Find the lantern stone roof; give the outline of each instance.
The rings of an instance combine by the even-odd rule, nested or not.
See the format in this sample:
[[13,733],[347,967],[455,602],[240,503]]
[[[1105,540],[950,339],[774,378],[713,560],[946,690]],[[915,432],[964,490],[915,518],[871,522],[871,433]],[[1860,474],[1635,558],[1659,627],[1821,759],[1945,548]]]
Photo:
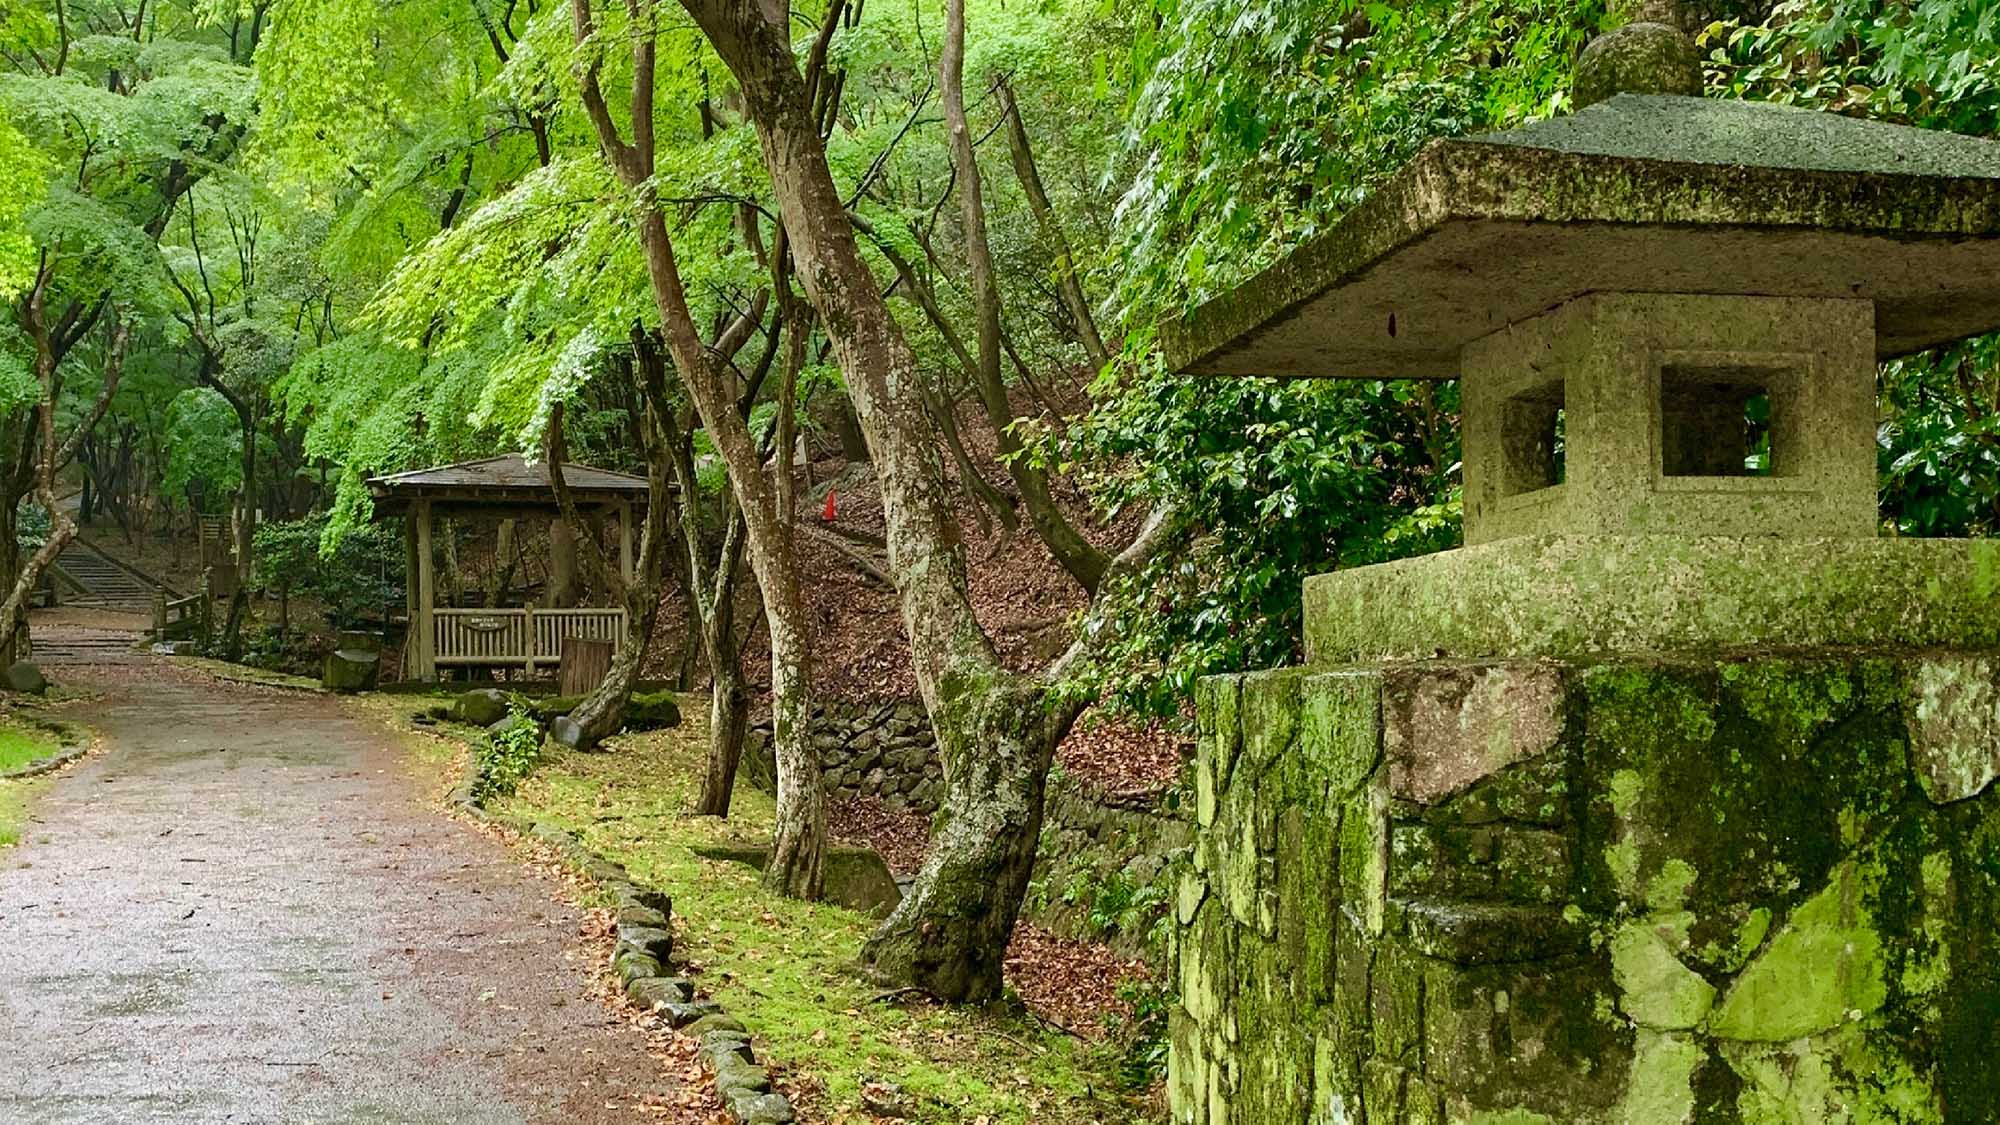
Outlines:
[[[417,500],[464,504],[482,504],[528,508],[553,508],[556,503],[547,462],[530,463],[523,455],[511,454],[371,478],[367,485],[379,511],[391,511]],[[650,486],[644,477],[571,463],[563,465],[563,478],[578,503],[592,505],[630,501],[645,502]]]
[[1892,358],[2000,328],[2000,142],[1776,105],[1682,96],[1623,94],[1569,115],[1499,133],[1435,141],[1326,234],[1296,249],[1251,281],[1163,327],[1160,340],[1172,369],[1197,374],[1455,378],[1463,345],[1582,295],[1598,291],[1861,298],[1874,302],[1877,358]]

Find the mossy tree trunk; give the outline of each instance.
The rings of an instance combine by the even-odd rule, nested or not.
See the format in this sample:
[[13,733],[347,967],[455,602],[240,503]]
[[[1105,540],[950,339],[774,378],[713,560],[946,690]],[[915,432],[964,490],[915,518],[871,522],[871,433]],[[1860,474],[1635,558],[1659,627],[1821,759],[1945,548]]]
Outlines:
[[1008,676],[935,706],[932,716],[946,777],[946,793],[921,872],[906,898],[863,947],[863,963],[883,981],[912,982],[937,995],[955,999],[991,998],[1002,992],[1004,956],[1032,873],[1044,812],[1046,782],[1055,746],[1074,720],[1075,708],[1054,706],[1044,685],[1029,677]]
[[[667,456],[680,492],[681,539],[684,547],[690,649],[698,640],[710,669],[710,745],[703,785],[695,807],[696,815],[727,817],[731,807],[735,779],[749,725],[751,695],[742,667],[742,647],[737,634],[735,604],[744,548],[744,524],[735,508],[724,499],[721,515],[724,531],[712,562],[703,538],[699,486],[693,461],[692,418],[675,418],[667,439]],[[644,372],[664,386],[664,367],[658,344],[648,334],[634,332],[634,348]]]
[[[843,371],[872,456],[886,516],[888,545],[920,687],[941,734],[952,806],[916,886],[867,949],[865,964],[882,979],[922,988],[948,1000],[981,1000],[998,994],[1000,965],[1031,859],[1045,769],[1052,751],[1054,724],[1021,722],[1045,694],[1039,684],[1007,674],[970,608],[963,546],[925,411],[917,362],[860,254],[848,214],[828,169],[816,104],[822,97],[793,59],[786,11],[708,0],[683,2],[736,77],[756,128],[801,279]],[[843,8],[835,3],[822,30],[825,40]],[[995,746],[982,743],[995,732],[1006,732]]]
[[780,523],[775,489],[737,398],[700,339],[684,289],[663,206],[654,193],[654,89],[657,27],[651,3],[628,0],[629,36],[633,71],[629,112],[631,139],[622,138],[598,80],[600,63],[590,0],[571,0],[575,37],[585,54],[578,77],[581,98],[608,166],[636,200],[634,219],[667,351],[685,390],[726,467],[729,483],[744,525],[748,557],[763,596],[771,649],[771,692],[778,773],[778,804],[772,854],[764,875],[768,885],[787,894],[813,900],[821,894],[826,825],[825,797],[808,727],[811,638],[791,528]]
[[[1054,691],[1062,666],[1045,679],[1008,672],[971,608],[964,545],[925,410],[918,363],[858,246],[850,215],[828,168],[822,126],[828,86],[810,66],[802,74],[792,50],[788,5],[748,5],[716,0],[681,0],[735,77],[754,126],[802,282],[844,375],[874,463],[887,529],[887,543],[918,682],[938,733],[950,795],[918,883],[866,948],[863,965],[884,981],[921,988],[949,1001],[978,1001],[998,995],[1001,962],[1031,868],[1048,765],[1077,710]],[[1122,571],[1173,540],[1170,521],[1156,512],[1153,526],[1106,571]],[[846,5],[832,3],[808,58],[821,58]]]

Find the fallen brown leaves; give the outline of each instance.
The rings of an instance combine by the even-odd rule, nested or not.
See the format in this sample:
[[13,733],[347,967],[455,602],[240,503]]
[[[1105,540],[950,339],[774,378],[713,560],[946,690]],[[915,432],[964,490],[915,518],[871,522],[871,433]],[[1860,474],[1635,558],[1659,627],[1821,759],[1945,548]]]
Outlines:
[[1174,784],[1191,752],[1191,741],[1159,720],[1141,722],[1089,713],[1076,726],[1057,750],[1057,759],[1067,774],[1103,796],[1128,797],[1156,793]]
[[878,852],[893,872],[902,875],[913,873],[920,867],[930,834],[930,820],[926,815],[910,810],[891,810],[878,798],[872,795],[830,801],[828,811],[829,835],[837,842],[869,846]]
[[[579,910],[575,946],[565,955],[589,962],[588,995],[645,1041],[647,1054],[657,1062],[662,1077],[661,1092],[651,1093],[631,1108],[648,1121],[668,1122],[672,1125],[727,1125],[728,1117],[713,1091],[712,1077],[697,1057],[698,1042],[673,1030],[661,1017],[630,1002],[610,968],[616,932],[615,912],[609,907],[586,905],[600,898],[595,882],[562,860],[554,849],[537,840],[487,821],[472,821],[476,828],[511,844],[522,859],[549,882],[557,898]],[[777,1068],[771,1069],[774,1085],[787,1089]]]
[[1132,1006],[1117,995],[1120,986],[1129,981],[1148,979],[1149,972],[1142,961],[1120,958],[1100,944],[1060,938],[1031,923],[1023,922],[1016,927],[1005,962],[1006,977],[1030,1011],[1045,1021],[1084,1039],[1099,1040],[1105,1036],[1111,1024],[1132,1015]]

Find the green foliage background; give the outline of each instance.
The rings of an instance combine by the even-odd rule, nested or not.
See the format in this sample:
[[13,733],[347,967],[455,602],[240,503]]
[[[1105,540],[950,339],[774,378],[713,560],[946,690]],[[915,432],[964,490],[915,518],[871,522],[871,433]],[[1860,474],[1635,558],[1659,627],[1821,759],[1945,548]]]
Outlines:
[[[561,403],[577,458],[635,469],[624,361],[631,333],[655,319],[627,208],[576,105],[576,67],[600,56],[608,89],[629,80],[624,6],[600,4],[597,40],[575,45],[566,4],[502,5],[480,0],[281,0],[262,6],[167,0],[139,27],[110,0],[76,0],[59,26],[47,6],[0,3],[0,295],[15,298],[46,262],[49,299],[104,304],[134,327],[134,350],[102,437],[124,449],[167,514],[221,509],[240,486],[243,428],[218,387],[251,404],[260,497],[289,545],[311,530],[332,566],[343,538],[368,524],[368,475],[506,450],[533,449]],[[1170,504],[1193,521],[1185,546],[1110,596],[1115,642],[1079,687],[1171,712],[1199,674],[1293,659],[1303,575],[1452,546],[1460,513],[1455,387],[1379,381],[1304,383],[1175,379],[1150,354],[1153,325],[1237,284],[1328,227],[1428,140],[1564,113],[1574,57],[1612,19],[1603,0],[1148,0],[970,1],[967,72],[1018,389],[1080,394],[1088,409],[1066,427],[1023,425],[1033,455],[1080,483],[1105,521]],[[1716,0],[1696,4],[1710,91],[1990,136],[2000,124],[2000,0]],[[893,276],[891,253],[913,263],[962,337],[972,320],[935,85],[940,4],[874,4],[831,43],[845,85],[828,155],[931,388],[958,397],[964,377],[952,345]],[[730,76],[673,5],[664,6],[657,95],[658,176],[698,320],[706,326],[740,308],[764,275],[743,236],[744,215],[768,242],[775,212],[753,131],[731,110]],[[1988,535],[2000,514],[2000,344],[1983,339],[1883,368],[1881,439],[1884,526],[1903,535]],[[1097,372],[1056,294],[1054,257],[1010,168],[992,82],[1003,75],[1018,100],[1057,216],[1118,360]],[[0,409],[22,418],[35,393],[27,342],[11,320],[0,327]],[[65,360],[61,409],[73,418],[103,377],[102,329]],[[841,376],[815,340],[802,400],[842,394]],[[822,5],[799,5],[800,49]],[[768,400],[752,416],[760,434],[776,420]],[[162,194],[175,167],[193,186]]]

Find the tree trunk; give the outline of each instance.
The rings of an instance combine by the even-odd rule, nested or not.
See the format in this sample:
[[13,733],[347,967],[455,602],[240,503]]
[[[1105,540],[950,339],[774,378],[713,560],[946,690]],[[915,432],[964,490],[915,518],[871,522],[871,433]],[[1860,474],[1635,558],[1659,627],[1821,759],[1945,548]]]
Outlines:
[[[10,589],[20,573],[22,561],[18,543],[18,510],[23,494],[9,490],[9,494],[0,495],[0,577]],[[25,658],[28,633],[25,608],[17,616],[12,628],[3,630],[5,639],[0,642],[0,666],[10,665],[18,659]]]
[[[650,5],[630,0],[635,26],[631,39],[634,74],[631,105],[632,143],[623,142],[598,84],[596,62],[588,62],[579,78],[583,100],[607,163],[639,203],[634,216],[668,352],[686,390],[728,470],[729,481],[743,519],[750,562],[763,595],[770,638],[774,741],[778,763],[778,802],[775,837],[764,879],[774,889],[811,900],[821,895],[826,821],[825,799],[809,728],[810,628],[803,601],[795,547],[789,528],[778,521],[775,491],[736,402],[704,348],[690,312],[663,210],[653,191],[653,85],[656,54]],[[577,43],[590,44],[593,28],[589,0],[571,0]]]
[[1046,766],[1074,711],[1054,705],[1044,684],[1006,671],[971,610],[963,545],[924,409],[916,360],[860,254],[842,197],[832,180],[804,81],[793,58],[786,10],[715,0],[682,0],[736,78],[754,124],[801,277],[844,373],[875,463],[905,624],[910,635],[917,678],[938,732],[950,794],[917,886],[864,949],[864,962],[879,978],[924,989],[948,1000],[982,1000],[998,995],[1001,963],[1032,861]]
[[959,196],[970,284],[977,321],[977,361],[972,370],[974,381],[994,432],[1002,461],[1015,482],[1033,527],[1055,558],[1089,593],[1095,594],[1110,557],[1084,537],[1060,509],[1052,495],[1046,470],[1024,455],[1012,425],[1014,418],[1002,377],[1001,304],[996,273],[987,239],[982,180],[963,102],[964,19],[963,0],[949,0],[940,62],[941,98]]
[[957,468],[963,492],[980,506],[974,512],[981,520],[983,533],[989,531],[987,512],[998,518],[1007,537],[1011,537],[1019,529],[1019,519],[1015,511],[1013,499],[984,477],[973,462],[964,446],[957,422],[954,405],[947,397],[926,391],[925,396],[931,415]]
[[[672,496],[659,456],[647,459],[649,496],[633,581],[627,584],[599,557],[601,549],[594,536],[588,539],[594,570],[616,585],[627,614],[628,630],[601,685],[567,716],[574,725],[574,747],[587,749],[622,727],[625,708],[637,679],[657,620],[663,574],[663,557],[666,544],[666,508]],[[567,456],[562,409],[558,407],[550,420],[547,438],[547,459],[551,482],[566,527],[576,526],[580,518],[563,474]],[[643,431],[657,448],[662,431],[656,404],[649,401]]]
[[1094,366],[1101,370],[1109,361],[1109,354],[1081,285],[1070,244],[1056,220],[1042,181],[1020,110],[1009,81],[1003,78],[995,86],[1007,128],[1009,148],[1015,171],[1044,240],[1055,253],[1060,295],[1074,322],[1077,337]]
[[833,433],[842,453],[843,459],[849,463],[867,463],[870,459],[868,447],[852,403],[847,396],[834,391],[822,391],[808,400],[808,408],[817,423]]
[[1025,678],[1010,678],[980,692],[967,692],[932,714],[946,768],[946,797],[923,866],[903,903],[863,946],[862,960],[873,975],[886,982],[912,982],[944,998],[965,1000],[995,997],[1001,993],[1004,955],[1032,874],[1043,819],[1045,788],[1055,746],[1074,719],[1073,707],[1051,708],[1045,687]]
[[550,561],[549,582],[545,598],[548,608],[572,608],[577,602],[577,554],[575,534],[569,521],[559,516],[551,520],[549,526]]
[[514,569],[516,520],[510,518],[500,520],[497,525],[494,564],[489,576],[485,600],[487,608],[498,608],[504,604]]
[[684,692],[692,690],[697,668],[700,663],[703,644],[699,620],[694,610],[690,607],[682,644],[681,654],[675,680],[676,690]]
[[[42,314],[42,284],[40,280],[28,297],[26,327],[36,349],[35,370],[41,394],[35,409],[32,432],[34,491],[50,518],[49,538],[13,574],[6,598],[0,604],[0,650],[11,662],[27,648],[27,607],[40,578],[77,533],[76,523],[60,506],[55,491],[56,472],[103,415],[120,382],[125,352],[129,342],[129,326],[121,319],[113,320],[103,387],[93,407],[85,412],[66,442],[58,442],[56,420],[57,357]],[[14,535],[8,534],[7,551],[16,553]],[[18,500],[8,508],[7,522],[11,525]]]
[[714,679],[711,692],[710,725],[711,748],[702,790],[695,809],[695,815],[725,818],[729,815],[735,781],[749,723],[751,696],[740,676],[740,662],[724,666],[729,669]]

